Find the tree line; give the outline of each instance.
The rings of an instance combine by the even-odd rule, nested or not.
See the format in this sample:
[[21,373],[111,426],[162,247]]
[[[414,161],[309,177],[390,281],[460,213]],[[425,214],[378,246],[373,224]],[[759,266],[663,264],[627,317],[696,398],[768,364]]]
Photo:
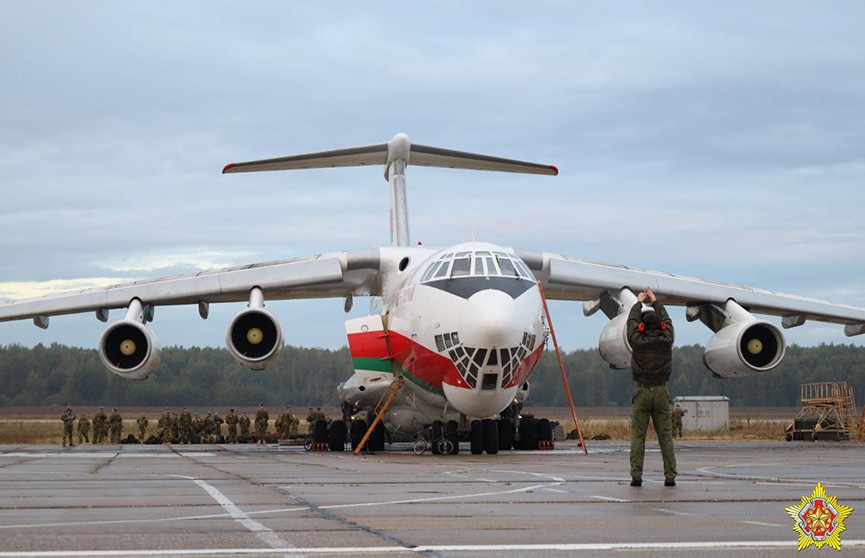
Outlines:
[[[336,350],[286,346],[276,363],[265,371],[251,371],[238,365],[224,348],[200,347],[169,347],[163,349],[161,367],[149,378],[142,381],[130,381],[110,373],[103,367],[96,350],[55,344],[48,346],[40,344],[30,348],[15,344],[0,347],[0,406],[39,406],[60,404],[130,406],[252,406],[262,402],[267,405],[338,406],[336,387],[353,373],[349,351],[346,347]],[[673,352],[673,373],[668,385],[673,395],[726,395],[734,406],[798,406],[800,397],[800,384],[813,382],[846,381],[853,389],[858,404],[865,403],[865,347],[831,344],[814,347],[790,346],[781,365],[770,373],[739,379],[714,378],[702,363],[703,346],[695,345],[676,347]],[[633,388],[630,370],[611,370],[594,348],[563,353],[563,360],[574,402],[579,406],[629,406]],[[557,360],[553,351],[548,349],[532,378],[528,406],[567,406],[567,400]]]

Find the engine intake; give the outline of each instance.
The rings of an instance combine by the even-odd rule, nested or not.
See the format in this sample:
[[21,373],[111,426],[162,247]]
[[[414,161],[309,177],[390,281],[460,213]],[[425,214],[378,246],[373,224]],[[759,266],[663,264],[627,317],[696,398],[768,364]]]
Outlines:
[[99,342],[99,355],[105,367],[113,373],[128,379],[137,380],[142,380],[150,376],[160,364],[161,358],[161,351],[155,335],[143,324],[145,313],[141,302],[135,299],[130,304],[126,317],[108,327],[103,333]]
[[255,288],[250,296],[250,306],[240,312],[231,320],[226,333],[226,344],[232,356],[242,365],[254,370],[261,370],[275,362],[283,346],[284,340],[282,330],[276,317],[270,312],[263,308],[263,298],[260,290]]
[[[708,342],[703,357],[704,363],[715,375],[726,378],[756,375],[770,371],[782,362],[786,349],[786,343],[780,330],[768,322],[756,319],[749,313],[732,301],[728,301],[722,310],[726,318],[724,324]],[[722,309],[715,307],[716,314]],[[704,322],[711,323],[708,317]]]

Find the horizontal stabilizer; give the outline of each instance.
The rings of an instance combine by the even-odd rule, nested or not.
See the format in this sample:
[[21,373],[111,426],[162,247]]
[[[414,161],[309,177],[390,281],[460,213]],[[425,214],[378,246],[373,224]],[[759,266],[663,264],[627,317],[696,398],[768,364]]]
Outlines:
[[411,165],[491,171],[557,175],[559,170],[553,166],[420,145],[413,145],[406,134],[398,134],[387,143],[334,150],[277,158],[229,164],[223,169],[223,173],[266,171],[374,165],[387,165],[396,160],[402,160]]

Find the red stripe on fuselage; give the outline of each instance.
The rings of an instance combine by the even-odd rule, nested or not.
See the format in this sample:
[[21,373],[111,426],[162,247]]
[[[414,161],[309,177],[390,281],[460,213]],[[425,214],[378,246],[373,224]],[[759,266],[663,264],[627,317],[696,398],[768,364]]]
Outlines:
[[[389,331],[389,338],[394,360],[407,372],[433,388],[440,389],[444,383],[458,387],[470,389],[460,376],[456,367],[452,360],[448,357],[431,350],[394,331]],[[507,387],[519,385],[526,381],[534,370],[542,355],[543,346],[542,344],[524,359],[517,372]]]
[[348,334],[347,336],[351,355],[355,358],[390,358],[387,345],[386,334],[381,330]]

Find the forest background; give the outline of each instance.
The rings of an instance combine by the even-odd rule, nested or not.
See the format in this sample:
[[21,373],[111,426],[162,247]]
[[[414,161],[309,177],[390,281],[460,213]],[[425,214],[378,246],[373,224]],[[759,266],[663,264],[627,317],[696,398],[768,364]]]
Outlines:
[[[209,405],[282,405],[339,406],[336,387],[353,373],[348,348],[333,350],[285,346],[277,362],[267,370],[255,372],[239,366],[224,348],[170,347],[163,349],[161,367],[149,378],[142,381],[130,381],[110,373],[103,367],[96,350],[59,345],[27,347],[13,344],[0,347],[0,407],[58,405],[70,402],[76,405],[150,406]],[[789,346],[783,363],[776,369],[763,375],[734,379],[715,378],[702,362],[703,347],[696,345],[677,347],[673,353],[673,373],[668,384],[672,395],[726,395],[733,407],[793,407],[799,404],[801,383],[846,381],[853,389],[857,403],[865,402],[865,347],[831,344],[814,347]],[[563,360],[576,406],[597,407],[629,406],[634,384],[629,370],[612,370],[593,348],[563,353]],[[565,407],[567,401],[555,353],[548,349],[532,378],[528,404],[534,407]]]

